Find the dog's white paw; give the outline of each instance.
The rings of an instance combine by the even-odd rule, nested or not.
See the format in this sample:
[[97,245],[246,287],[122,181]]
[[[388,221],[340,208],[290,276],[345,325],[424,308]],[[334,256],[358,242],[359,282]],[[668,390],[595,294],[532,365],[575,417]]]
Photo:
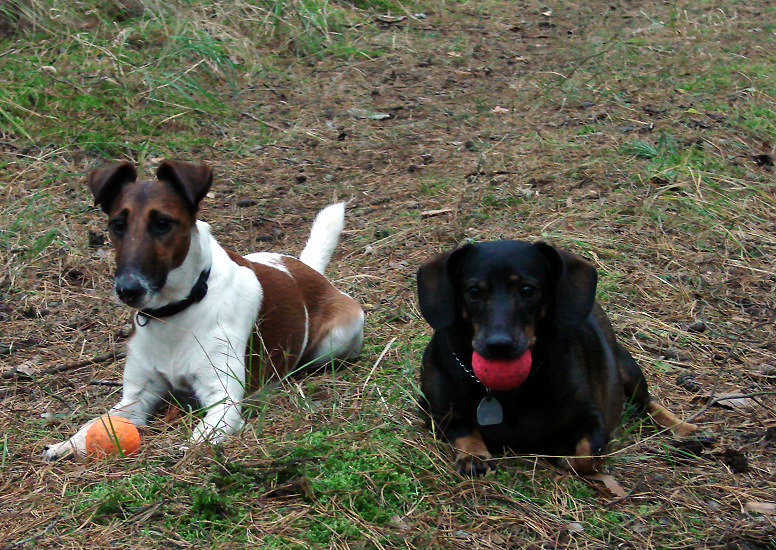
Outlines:
[[71,457],[75,455],[76,451],[69,440],[46,446],[43,451],[42,456],[44,460],[51,461]]
[[240,415],[240,406],[234,402],[229,402],[222,405],[218,408],[212,408],[205,417],[198,424],[193,431],[190,441],[191,444],[196,445],[207,443],[214,445],[220,444],[226,440],[229,436],[239,431],[244,425],[244,421]]
[[42,457],[46,460],[51,461],[86,454],[86,434],[89,428],[94,421],[91,421],[85,425],[74,435],[69,439],[59,443],[49,445],[43,450]]

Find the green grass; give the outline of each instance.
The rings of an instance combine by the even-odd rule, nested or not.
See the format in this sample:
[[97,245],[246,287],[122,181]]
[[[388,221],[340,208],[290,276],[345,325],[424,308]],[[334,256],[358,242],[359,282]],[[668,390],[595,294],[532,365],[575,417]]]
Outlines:
[[[124,466],[117,458],[110,470],[126,470],[114,483],[92,482],[72,484],[65,496],[75,503],[69,513],[77,523],[88,517],[90,522],[107,526],[117,522],[129,522],[152,510],[160,525],[188,542],[213,544],[219,541],[235,544],[259,541],[259,548],[323,547],[369,540],[376,545],[401,546],[405,533],[396,526],[404,518],[426,521],[443,513],[434,498],[445,498],[447,511],[463,529],[475,526],[470,507],[476,506],[485,517],[499,518],[514,513],[515,507],[526,507],[561,525],[578,522],[588,535],[597,539],[626,538],[631,514],[587,507],[582,514],[583,503],[593,504],[598,497],[590,485],[579,479],[567,478],[560,484],[551,477],[533,474],[528,460],[510,459],[475,493],[456,500],[446,487],[466,486],[447,464],[437,463],[437,457],[406,443],[417,435],[374,418],[367,422],[336,426],[323,426],[294,438],[294,445],[288,448],[286,440],[263,440],[277,458],[273,460],[227,459],[216,449],[202,457],[207,470],[194,481],[167,475],[175,460],[157,461]],[[241,527],[241,518],[252,513],[256,521],[272,521],[256,504],[267,499],[288,498],[287,513],[313,506],[316,514],[302,514],[283,530],[295,533],[291,536],[280,532],[262,532]],[[643,506],[639,518],[650,526],[650,513],[661,511],[658,505]],[[557,516],[557,497],[579,506]],[[651,529],[666,528],[657,515]],[[681,533],[684,526],[677,524],[671,527]],[[688,517],[686,523],[698,522],[698,518]]]
[[[55,167],[51,166],[41,178],[41,186],[26,195],[20,195],[0,206],[0,265],[4,265],[4,271],[0,278],[0,296],[4,296],[9,289],[4,284],[23,271],[26,266],[37,261],[52,248],[56,248],[58,253],[71,247],[66,234],[64,222],[66,215],[78,212],[78,208],[61,202],[59,195],[62,191],[62,187],[56,184],[57,179],[63,176]],[[48,188],[49,184],[56,185],[54,190]],[[6,189],[0,183],[0,193]]]
[[[347,30],[361,15],[346,6],[322,0],[281,0],[239,5],[245,20],[233,22],[241,33],[227,33],[225,27],[201,25],[210,2],[159,4],[153,8],[132,10],[126,18],[116,19],[115,5],[89,1],[78,7],[90,15],[84,20],[78,11],[62,12],[59,17],[50,18],[49,1],[41,0],[24,9],[25,19],[37,22],[23,42],[12,36],[0,40],[0,49],[14,52],[4,57],[0,70],[0,122],[12,129],[15,141],[45,149],[60,147],[75,148],[108,158],[127,156],[137,158],[147,156],[150,142],[162,149],[153,153],[170,154],[193,146],[212,147],[221,136],[217,120],[238,117],[245,107],[238,92],[238,80],[246,77],[261,81],[266,60],[272,59],[275,48],[267,48],[261,44],[273,38],[287,41],[284,46],[298,56],[320,55],[348,57],[380,55],[380,51],[360,49]],[[390,9],[391,4],[362,2],[364,8]]]
[[[294,506],[306,502],[316,507],[318,513],[300,518],[293,526],[298,538],[313,544],[328,544],[336,540],[357,540],[362,539],[365,525],[390,528],[393,516],[403,517],[408,511],[423,512],[429,507],[426,487],[418,481],[416,472],[434,468],[427,455],[415,452],[397,437],[400,433],[392,427],[347,425],[320,429],[299,437],[289,453],[285,444],[265,442],[281,453],[280,459],[258,463],[248,457],[243,461],[224,459],[216,449],[206,460],[210,465],[205,476],[194,483],[164,474],[173,462],[152,462],[125,467],[125,474],[114,483],[89,483],[70,486],[66,496],[76,502],[71,512],[75,518],[89,517],[96,524],[107,525],[117,521],[126,521],[153,507],[158,508],[164,526],[188,541],[228,540],[234,543],[247,540],[239,525],[239,518],[253,509],[256,498],[272,498],[272,491],[290,484],[290,494],[302,498]],[[291,539],[275,534],[268,534],[265,547]],[[374,453],[364,453],[364,442],[370,440]],[[114,460],[115,467],[121,468],[121,461]]]

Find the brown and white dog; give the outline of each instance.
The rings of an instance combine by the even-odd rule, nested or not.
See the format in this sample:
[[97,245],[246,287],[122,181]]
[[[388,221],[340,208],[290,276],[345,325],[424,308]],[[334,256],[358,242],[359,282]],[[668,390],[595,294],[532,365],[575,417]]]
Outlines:
[[[209,225],[196,219],[197,208],[213,183],[210,167],[165,160],[158,168],[156,178],[138,181],[134,166],[126,162],[90,172],[87,180],[96,202],[109,217],[108,227],[116,258],[115,293],[122,302],[138,311],[124,369],[122,400],[109,411],[142,426],[171,392],[183,392],[193,396],[206,413],[194,430],[190,441],[218,443],[242,427],[241,405],[244,395],[274,377],[278,378],[296,370],[358,355],[362,347],[364,318],[362,308],[351,298],[333,287],[323,274],[344,225],[344,203],[332,204],[319,213],[300,259],[274,253],[256,253],[243,257],[223,249],[211,235]],[[67,441],[47,446],[43,457],[54,459],[85,452],[85,437],[92,420]]]

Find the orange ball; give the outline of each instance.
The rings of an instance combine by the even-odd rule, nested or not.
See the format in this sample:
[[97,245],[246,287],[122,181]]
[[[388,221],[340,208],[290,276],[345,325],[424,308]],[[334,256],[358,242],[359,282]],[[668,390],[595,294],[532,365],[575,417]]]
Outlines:
[[117,454],[126,456],[136,452],[140,447],[140,435],[135,425],[128,418],[112,415],[107,415],[97,419],[88,429],[85,442],[87,454],[101,458],[111,455]]

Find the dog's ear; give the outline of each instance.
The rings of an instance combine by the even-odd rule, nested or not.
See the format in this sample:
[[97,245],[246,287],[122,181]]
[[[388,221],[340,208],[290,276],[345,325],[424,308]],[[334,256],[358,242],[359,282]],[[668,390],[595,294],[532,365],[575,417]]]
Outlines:
[[538,242],[535,246],[548,260],[553,267],[555,278],[555,321],[567,325],[574,325],[583,322],[590,314],[594,306],[597,282],[597,273],[595,268],[591,263],[575,254],[558,249],[548,243]]
[[158,180],[170,183],[182,198],[187,202],[192,213],[196,212],[199,204],[211,187],[213,178],[212,169],[205,164],[193,164],[167,160],[160,164],[156,174]]
[[133,165],[129,162],[125,161],[100,169],[93,170],[87,174],[87,183],[94,197],[95,205],[99,205],[106,214],[109,213],[110,207],[113,201],[126,183],[134,182],[137,177],[137,172]]
[[417,286],[420,311],[431,327],[437,330],[449,325],[454,321],[456,310],[455,290],[454,279],[456,267],[471,247],[471,244],[467,244],[457,249],[438,254],[420,266],[417,273]]

